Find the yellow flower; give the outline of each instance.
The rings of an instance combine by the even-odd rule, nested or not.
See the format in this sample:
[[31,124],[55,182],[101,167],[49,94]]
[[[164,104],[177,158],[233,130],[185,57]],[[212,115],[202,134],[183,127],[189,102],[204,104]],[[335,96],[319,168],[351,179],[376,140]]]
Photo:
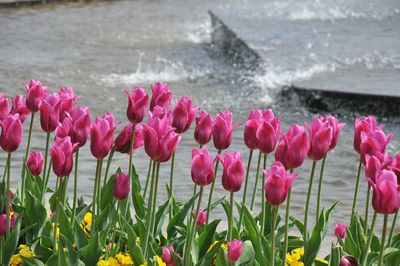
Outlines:
[[289,263],[298,262],[300,259],[301,258],[299,254],[293,254],[287,253],[286,258],[286,262]]
[[302,248],[297,248],[293,250],[292,253],[293,254],[294,253],[295,254],[299,254],[301,256],[305,255],[304,254],[304,249]]
[[212,249],[219,241],[214,241],[210,246],[207,251],[206,253],[209,253]]
[[122,266],[126,266],[133,265],[133,262],[129,254],[124,255],[124,254],[120,252],[116,256],[116,258],[121,265]]
[[109,262],[105,260],[102,260],[102,259],[98,261],[97,266],[110,266]]
[[18,248],[20,250],[30,250],[30,247],[28,245],[20,244]]
[[322,263],[328,265],[328,261],[321,258],[317,258],[319,257],[315,258],[315,261],[321,262]]
[[31,251],[28,249],[23,249],[19,251],[19,253],[22,257],[26,258],[30,258],[34,256],[33,255],[32,251]]
[[10,260],[10,266],[17,266],[21,264],[22,262],[21,256],[18,254],[14,255],[13,255]]
[[87,212],[84,217],[83,220],[83,222],[87,225],[85,226],[91,227],[92,225],[92,214],[91,212]]
[[147,262],[142,263],[144,264],[140,264],[140,266],[147,266]]
[[[60,229],[58,225],[57,227],[56,234],[57,234],[57,238],[59,238],[60,233]],[[52,223],[52,227],[54,231],[55,223]]]
[[162,259],[161,257],[157,256],[156,257],[156,261],[158,266],[166,266],[166,264]]
[[119,262],[117,261],[118,260],[112,257],[109,257],[107,261],[108,262],[110,266],[120,266]]
[[87,228],[87,227],[82,224],[80,224],[81,229],[82,229],[87,237],[90,237],[90,233]]

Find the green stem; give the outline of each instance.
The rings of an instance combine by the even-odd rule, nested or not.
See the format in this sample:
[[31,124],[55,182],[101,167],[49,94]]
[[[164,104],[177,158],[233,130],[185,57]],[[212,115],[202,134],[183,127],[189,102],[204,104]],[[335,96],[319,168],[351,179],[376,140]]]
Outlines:
[[391,246],[391,242],[393,234],[395,229],[398,216],[399,211],[398,209],[395,213],[392,223],[392,224],[388,240],[388,242],[387,246],[389,247]]
[[100,207],[101,191],[101,176],[102,168],[103,158],[101,158],[99,164],[98,176],[97,189],[97,214],[100,214]]
[[61,197],[62,201],[63,204],[65,208],[66,206],[66,205],[68,194],[68,187],[69,179],[69,175],[63,178],[66,180],[63,183],[62,198]]
[[109,156],[108,157],[106,168],[106,171],[105,172],[103,185],[105,186],[108,179],[109,170],[112,162],[113,156],[115,152],[115,148],[112,148],[112,149]]
[[272,209],[272,215],[271,232],[271,247],[272,261],[271,266],[274,266],[275,262],[275,235],[276,219],[279,209],[279,205],[277,206],[273,206]]
[[203,192],[203,186],[200,186],[200,189],[198,203],[197,205],[194,219],[192,223],[192,227],[190,231],[189,236],[188,242],[185,249],[184,258],[184,265],[191,265],[191,260],[190,262],[189,258],[191,247],[192,242],[195,234],[196,224],[196,223],[198,219],[201,203]]
[[230,192],[230,214],[228,218],[229,218],[228,238],[228,242],[232,241],[233,227],[233,221],[234,217],[233,217],[234,199],[234,192]]
[[[265,180],[266,178],[264,174],[262,172],[262,185],[261,192],[262,190],[261,197],[262,208],[261,211],[261,224],[260,235],[263,235],[264,233],[264,229],[266,217],[266,208],[265,189]],[[263,165],[263,169],[266,169],[267,155],[268,154],[264,154]]]
[[[311,195],[312,188],[315,170],[316,165],[316,161],[313,161],[309,184],[307,196],[305,212],[304,221],[304,230],[303,234],[304,242],[304,247],[308,246],[307,245],[308,237],[308,227],[307,229],[308,221],[308,216],[309,206]],[[305,248],[305,255],[307,251]]]
[[[60,206],[60,200],[62,196],[62,193],[56,197],[57,201],[55,213],[55,218],[53,232],[53,252],[54,254],[57,250],[57,238],[58,220],[58,215]],[[61,177],[57,177],[57,185],[58,183],[61,187],[62,185],[62,181]],[[56,186],[56,193],[58,189],[56,184]]]
[[3,255],[4,249],[3,251],[4,245],[4,240],[2,236],[0,236],[0,262],[4,261],[3,260]]
[[135,178],[132,174],[133,153],[134,141],[135,134],[135,130],[136,124],[132,124],[132,128],[131,137],[130,147],[129,152],[130,150],[129,157],[129,162],[128,171],[128,175],[131,181],[131,190],[132,202],[134,202],[135,198],[135,192],[134,190],[136,189],[135,182],[133,179]]
[[159,182],[159,178],[160,162],[157,162],[156,167],[156,174],[154,191],[153,208],[152,207],[153,212],[152,213],[151,226],[150,228],[152,233],[154,234],[156,229],[155,226],[156,209],[157,205],[158,187]]
[[71,221],[73,230],[75,223],[76,208],[77,200],[77,188],[78,170],[78,166],[79,152],[79,148],[77,148],[75,156],[75,160],[74,177],[74,184],[73,201],[72,216]]
[[150,178],[151,171],[153,163],[153,160],[151,159],[149,160],[149,164],[148,168],[146,181],[144,190],[143,195],[143,199],[147,198],[146,197],[148,186]]
[[[191,224],[193,217],[193,212],[194,204],[192,204],[190,213],[189,217],[188,221],[189,219],[189,223],[187,224]],[[197,186],[198,185],[194,184],[193,194],[192,197],[197,193]]]
[[21,179],[22,177],[21,184],[21,201],[23,204],[24,200],[25,189],[26,167],[26,161],[28,157],[29,151],[30,150],[31,136],[34,118],[35,113],[31,113],[31,116],[29,130],[28,134],[27,145],[23,162],[22,168]]
[[352,219],[352,218],[354,215],[356,209],[357,197],[359,184],[361,168],[362,166],[362,156],[360,155],[359,163],[358,168],[357,176],[356,179],[356,183],[354,195],[352,209],[352,211],[350,219],[350,224]]
[[[249,155],[247,166],[245,181],[245,183],[243,195],[242,204],[241,208],[242,208],[246,205],[246,201],[248,186],[249,176],[251,164],[252,157],[253,153],[253,149],[251,149]],[[238,230],[240,233],[243,217],[243,209],[241,209],[239,221]]]
[[[217,159],[214,171],[214,178],[212,183],[208,200],[207,210],[207,214],[206,225],[208,225],[210,214],[211,216],[211,209],[212,201],[212,197],[215,185],[216,177],[217,179],[217,174],[219,163],[219,159]],[[221,154],[221,150],[218,150],[218,155]]]
[[[172,156],[171,163],[170,175],[169,192],[169,197],[170,199],[173,195],[173,189],[174,173],[175,151]],[[170,207],[169,218],[169,222],[172,218],[173,206],[171,203]]]
[[96,206],[97,198],[96,200],[97,194],[97,188],[98,178],[99,174],[98,176],[100,161],[98,158],[97,162],[95,178],[94,190],[93,191],[92,208],[92,227],[93,233],[95,230],[95,224],[96,210]]
[[258,182],[260,170],[261,156],[262,155],[261,150],[259,153],[257,167],[256,173],[256,177],[254,186],[252,198],[250,208],[250,210],[253,210],[255,202],[256,194],[257,194]]
[[321,195],[323,179],[325,165],[327,154],[323,157],[320,173],[320,175],[318,187],[317,199],[316,216],[316,223],[318,223],[318,220],[320,211]]
[[48,183],[49,181],[46,175],[47,171],[48,154],[50,138],[50,132],[47,132],[46,141],[45,152],[44,161],[43,176],[43,180],[44,182],[42,190],[41,199],[42,203],[44,203],[45,198],[45,194],[47,190]]
[[374,215],[372,221],[371,227],[369,233],[368,239],[367,241],[367,245],[365,251],[365,255],[363,257],[362,261],[361,266],[365,266],[366,264],[369,251],[370,246],[372,241],[372,238],[374,234],[374,229],[377,216],[377,212],[375,210]]
[[[288,229],[289,219],[290,206],[291,192],[291,187],[288,192],[286,208],[285,217],[285,225],[284,244],[284,248],[282,258],[282,262],[285,263],[286,261],[286,256],[288,249],[288,233],[289,227]],[[290,170],[292,174],[293,171],[294,170]]]
[[149,242],[150,226],[152,214],[151,215],[152,211],[153,203],[152,204],[154,191],[155,175],[156,164],[155,160],[152,164],[150,191],[149,194],[147,210],[146,225],[146,229],[144,242],[143,250],[144,248],[144,257],[147,258],[147,254]]
[[379,260],[378,266],[381,266],[383,262],[383,253],[385,246],[385,240],[387,228],[388,213],[384,215],[384,220],[382,233],[381,242],[381,247],[380,251]]
[[364,233],[365,235],[367,231],[368,221],[368,215],[369,209],[370,197],[371,189],[367,183],[367,194],[365,207],[364,222]]
[[6,197],[6,238],[5,237],[6,241],[10,235],[10,201],[11,203],[10,194],[10,169],[11,157],[11,153],[8,153],[6,165],[7,165],[7,170]]

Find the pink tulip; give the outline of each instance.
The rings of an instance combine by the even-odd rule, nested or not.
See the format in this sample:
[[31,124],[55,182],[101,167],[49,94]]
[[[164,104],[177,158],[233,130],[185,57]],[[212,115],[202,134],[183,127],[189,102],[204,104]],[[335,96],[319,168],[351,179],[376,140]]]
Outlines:
[[[127,124],[129,125],[125,126],[118,136],[116,138],[114,142],[114,146],[116,150],[117,151],[123,153],[130,153],[129,149],[130,149],[131,138],[132,134],[132,129],[133,125],[131,124]],[[137,124],[136,126],[135,124],[135,131],[133,151],[137,151],[139,149],[144,145],[143,130],[142,126],[141,124]]]
[[38,176],[41,174],[43,166],[44,158],[44,157],[42,153],[37,151],[32,151],[34,152],[31,152],[26,162],[27,167],[32,175],[34,176]]
[[152,119],[157,118],[161,119],[166,118],[168,119],[170,124],[172,124],[172,115],[170,111],[165,107],[162,107],[157,105],[157,106],[154,107],[153,110],[149,112],[149,120]]
[[169,266],[175,265],[174,259],[172,255],[174,253],[174,249],[173,246],[166,246],[162,247],[162,258],[163,262],[167,264]]
[[366,180],[371,179],[374,183],[376,174],[380,172],[380,170],[386,169],[388,169],[392,162],[392,158],[387,154],[377,153],[374,155],[365,154],[365,177],[368,179]]
[[293,182],[297,176],[297,174],[289,174],[286,170],[282,163],[276,160],[271,166],[269,171],[263,170],[266,177],[265,184],[265,196],[267,201],[272,205],[278,205],[282,204],[285,200]]
[[213,140],[214,146],[215,146],[217,150],[223,150],[227,149],[230,145],[231,143],[232,135],[234,128],[238,126],[241,123],[237,123],[234,125],[232,125],[232,113],[229,111],[224,111],[218,113],[215,119],[212,130]]
[[[6,221],[7,217],[6,214],[1,214],[0,217],[0,236],[5,236],[6,234]],[[10,230],[11,232],[14,228],[16,220],[18,215],[15,213],[13,213],[10,220]]]
[[321,122],[327,122],[329,123],[331,128],[332,128],[333,134],[331,145],[330,144],[329,150],[330,150],[334,149],[337,143],[340,132],[343,128],[345,125],[345,123],[339,123],[338,119],[335,117],[331,115],[327,115],[329,116],[322,116],[319,118],[323,121]]
[[376,129],[368,132],[362,132],[361,134],[360,153],[364,161],[365,155],[368,154],[373,155],[377,153],[385,153],[386,147],[392,137],[392,134],[388,134],[387,137],[384,132],[380,129]]
[[200,149],[192,149],[192,153],[191,176],[194,183],[200,186],[204,186],[210,184],[214,179],[214,171],[213,160],[207,148],[208,147],[204,147]]
[[66,113],[70,113],[72,110],[74,106],[76,100],[80,98],[80,96],[75,96],[74,93],[73,88],[69,87],[61,87],[59,91],[60,101],[61,101],[60,106],[60,121],[61,121],[66,117]]
[[70,113],[66,113],[66,116],[61,124],[57,127],[56,132],[56,136],[60,137],[64,137],[69,136],[73,144],[77,143],[79,148],[85,145],[87,141],[89,135],[91,123],[92,123],[91,118],[88,107],[75,107]]
[[0,121],[5,119],[8,115],[10,112],[9,99],[5,97],[4,97],[3,93],[0,93]]
[[387,170],[382,170],[376,174],[375,182],[371,179],[368,180],[373,192],[372,205],[376,212],[383,214],[390,214],[395,212],[399,209],[400,203],[400,187],[397,182],[397,177],[393,171]]
[[24,122],[28,116],[29,116],[30,112],[27,107],[24,99],[22,95],[17,95],[16,97],[12,98],[12,108],[11,113],[14,114],[19,114],[19,119],[22,121],[20,122]]
[[186,131],[187,131],[191,124],[198,109],[199,108],[193,108],[192,105],[192,100],[190,97],[184,96],[180,98],[180,99],[176,104],[173,110],[172,111],[172,116],[173,120],[172,125],[177,133],[182,133]]
[[73,153],[75,149],[77,144],[73,145],[71,141],[70,137],[60,138],[56,137],[56,138],[50,153],[53,166],[53,170],[55,174],[59,177],[64,177],[69,175],[72,170],[73,166]]
[[354,149],[355,149],[357,153],[361,154],[360,143],[361,145],[361,134],[362,132],[367,133],[377,129],[382,129],[384,125],[378,126],[376,119],[372,116],[367,116],[369,117],[356,118],[355,122],[354,131]]
[[229,243],[228,244],[228,252],[227,256],[229,260],[229,261],[234,262],[238,260],[242,254],[242,241],[234,239]]
[[119,173],[117,174],[116,175],[115,184],[114,186],[113,195],[116,199],[121,200],[127,198],[130,192],[130,181],[128,175],[127,175],[123,173]]
[[356,258],[352,256],[348,255],[346,256],[342,256],[339,263],[339,266],[357,266],[359,265]]
[[125,91],[126,94],[128,98],[128,102],[127,115],[128,118],[131,123],[136,124],[142,122],[143,119],[145,115],[149,99],[149,97],[145,92],[143,88],[136,87],[131,93],[127,91]]
[[[207,211],[204,211],[200,209],[199,212],[198,218],[196,224],[199,227],[203,226],[205,224],[207,217]],[[196,212],[196,211],[193,211],[193,215],[195,218]]]
[[143,126],[143,130],[144,142],[145,150],[149,157],[156,161],[160,162],[164,162],[169,160],[174,152],[178,143],[180,142],[181,136],[175,132],[167,118],[160,119],[158,118],[150,118],[148,124]]
[[94,157],[98,159],[102,159],[107,156],[111,149],[114,141],[114,132],[117,126],[114,122],[114,118],[111,114],[107,112],[101,117],[96,117],[95,123],[92,123],[90,131],[91,139],[91,143],[90,148],[92,153]]
[[336,237],[341,238],[339,239],[343,239],[346,235],[346,224],[342,223],[337,223],[335,226],[334,232]]
[[29,82],[29,86],[28,84],[24,84],[26,88],[27,92],[26,105],[29,110],[33,113],[35,113],[40,110],[39,109],[40,104],[42,100],[46,98],[48,93],[48,89],[46,86],[42,86],[41,82],[38,80],[32,80]]
[[275,148],[278,138],[279,134],[281,134],[280,120],[275,116],[271,109],[269,109],[262,112],[263,119],[258,128],[256,134],[258,145],[257,145],[259,149],[262,153],[267,154],[271,153]]
[[244,127],[244,140],[245,144],[248,148],[252,150],[257,148],[258,146],[258,140],[256,135],[259,127],[259,122],[253,119],[248,119]]
[[296,168],[300,166],[304,161],[308,153],[309,147],[309,140],[304,128],[294,123],[289,129],[282,137],[278,145],[275,155],[275,159],[283,164],[287,170]]
[[331,144],[333,141],[334,133],[330,123],[319,118],[314,118],[310,127],[306,122],[305,124],[309,131],[309,137],[310,147],[308,152],[308,156],[314,161],[317,161],[323,158],[327,153],[330,150]]
[[221,161],[224,169],[222,177],[222,184],[225,190],[232,192],[236,192],[239,191],[242,185],[245,173],[245,171],[242,160],[240,152],[232,153],[234,152],[225,152],[224,157],[220,155],[218,157]]
[[61,111],[60,106],[61,102],[60,97],[58,93],[53,93],[53,94],[46,97],[46,99],[43,99],[40,105],[40,118],[41,126],[44,131],[48,133],[53,132],[60,123],[60,113]]
[[199,145],[203,145],[207,144],[210,140],[212,135],[212,127],[213,121],[211,115],[204,111],[201,111],[199,115],[196,118],[196,127],[194,133],[194,137],[196,141]]
[[2,121],[0,121],[0,126],[2,130],[0,138],[0,145],[3,150],[9,153],[16,151],[21,143],[22,139],[23,130],[22,123],[20,119],[18,114],[10,114]]
[[392,170],[396,175],[398,180],[398,184],[400,184],[400,154],[396,154],[393,158],[392,157],[388,166],[389,170]]
[[159,106],[168,108],[172,99],[172,94],[167,84],[159,82],[156,83],[151,85],[152,92],[152,96],[150,104],[150,110],[153,111],[154,106]]

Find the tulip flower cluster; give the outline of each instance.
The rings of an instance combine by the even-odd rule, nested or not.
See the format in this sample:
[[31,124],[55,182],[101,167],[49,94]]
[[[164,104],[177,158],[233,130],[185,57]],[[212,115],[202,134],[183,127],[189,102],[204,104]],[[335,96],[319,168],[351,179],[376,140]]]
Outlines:
[[[354,148],[359,158],[350,223],[338,223],[332,231],[336,237],[328,257],[317,258],[331,215],[338,203],[324,210],[321,205],[324,170],[329,152],[335,148],[344,125],[333,115],[316,117],[303,125],[293,124],[284,132],[280,120],[271,109],[252,109],[243,125],[243,139],[249,155],[247,161],[242,157],[243,151],[231,150],[232,136],[240,125],[229,110],[220,111],[214,116],[194,106],[191,98],[185,95],[173,102],[173,95],[167,84],[159,82],[151,85],[151,96],[140,86],[126,91],[126,123],[122,126],[110,112],[92,118],[89,107],[77,105],[79,98],[71,87],[63,87],[54,93],[36,79],[26,84],[26,99],[22,94],[8,99],[0,92],[0,146],[7,158],[0,188],[0,265],[185,265],[338,265],[395,265],[398,260],[400,234],[395,235],[400,205],[400,154],[390,155],[385,151],[393,135],[385,133],[374,117],[356,118],[354,128]],[[180,153],[179,143],[193,123],[194,129],[191,161],[188,166],[193,184],[193,195],[184,202],[177,201],[174,194],[174,181],[175,155]],[[298,176],[295,172],[308,157],[312,164],[306,199],[304,222],[290,216],[291,192]],[[79,180],[79,153],[85,145],[90,145],[90,151],[97,164],[94,176],[92,202],[78,200],[77,188]],[[23,138],[23,125],[30,115],[30,122],[22,165],[20,184],[14,196],[10,184],[13,153],[20,148]],[[32,131],[36,112],[39,116],[40,126],[46,136],[46,143],[43,149],[30,150]],[[136,152],[142,147],[150,160],[145,184],[141,184],[135,164]],[[364,215],[357,213],[358,192],[362,170],[365,170],[367,191]],[[129,156],[129,164],[110,173],[115,151]],[[214,220],[213,209],[221,204],[227,215],[227,226],[220,226],[221,220]],[[314,226],[310,232],[308,222],[310,202],[315,195],[317,205]],[[374,232],[377,215],[383,215],[382,236],[380,242]],[[213,192],[219,183],[230,197],[213,200]],[[160,168],[170,166],[169,182],[165,189],[158,185],[164,177]],[[317,195],[312,194],[317,163],[320,168]],[[251,171],[254,151],[258,153],[256,172]],[[158,196],[161,192],[168,195],[166,203],[159,204]],[[73,179],[73,197],[69,199],[69,178]],[[243,188],[243,197],[240,202],[235,200],[235,194]],[[368,221],[370,204],[374,212],[372,222]],[[389,232],[388,217],[393,214],[393,221]],[[54,187],[49,186],[49,179],[57,180]],[[254,184],[253,193],[248,192],[250,182]],[[202,197],[207,189],[208,201]],[[282,204],[286,205],[285,211],[279,210]],[[256,209],[256,202],[260,203],[261,209]],[[293,233],[293,224],[299,232]],[[261,196],[255,197],[261,189]]]

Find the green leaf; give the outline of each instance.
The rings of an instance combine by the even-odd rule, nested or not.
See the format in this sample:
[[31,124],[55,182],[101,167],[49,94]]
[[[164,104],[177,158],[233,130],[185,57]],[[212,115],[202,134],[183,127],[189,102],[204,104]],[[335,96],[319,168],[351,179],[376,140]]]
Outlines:
[[156,214],[155,225],[155,235],[158,235],[162,228],[164,219],[165,219],[167,212],[168,214],[170,203],[171,205],[171,198],[164,203],[164,204],[159,207]]
[[145,260],[144,259],[143,253],[141,247],[138,245],[137,240],[137,236],[134,231],[132,226],[123,218],[125,217],[120,216],[127,234],[128,235],[127,240],[128,240],[128,244],[129,252],[133,261],[135,265],[139,265],[143,264]]
[[104,210],[107,206],[108,205],[114,201],[113,193],[116,179],[116,175],[112,175],[108,180],[105,186],[102,187],[101,191],[100,206],[100,210]]
[[46,221],[47,217],[47,212],[44,206],[42,205],[40,200],[31,193],[28,190],[25,194],[26,198],[25,199],[24,219],[25,224],[36,225],[30,229],[27,233],[26,238],[26,242],[29,243],[31,242],[33,238],[37,236],[41,226]]
[[11,257],[14,253],[17,247],[18,242],[19,238],[20,229],[22,218],[23,215],[19,215],[16,220],[14,228],[9,236],[5,242],[3,250],[3,265],[8,265],[8,263]]
[[131,180],[133,189],[131,192],[133,196],[133,204],[135,211],[136,215],[141,219],[144,219],[146,214],[145,202],[141,193],[140,192],[141,190],[139,177],[137,173],[136,169],[134,165],[132,165],[132,176]]
[[41,261],[37,259],[32,257],[33,258],[26,258],[21,256],[22,260],[22,266],[26,266],[24,265],[31,266],[44,266],[44,263]]
[[198,259],[202,258],[206,253],[208,249],[211,245],[212,244],[214,239],[214,235],[218,225],[220,222],[220,220],[214,220],[205,227],[205,229],[200,235],[198,239],[198,244],[199,248]]
[[91,238],[89,241],[88,245],[78,250],[80,257],[87,266],[95,266],[97,263],[101,254],[101,250],[100,246],[99,237],[97,232],[93,232],[95,233],[92,233]]
[[79,260],[79,256],[77,252],[73,247],[73,245],[64,235],[60,234],[60,236],[64,243],[68,251],[68,265],[75,265],[80,266],[78,265],[83,265],[83,262]]
[[75,242],[73,231],[68,218],[64,210],[65,210],[64,206],[60,201],[59,209],[58,207],[59,215],[58,220],[60,231],[60,233],[64,235],[71,243]]
[[222,250],[221,249],[222,242],[220,241],[213,246],[209,252],[207,252],[205,256],[199,260],[199,262],[195,265],[198,266],[206,266],[213,265],[214,256],[216,256],[218,251]]
[[244,241],[243,244],[242,254],[236,263],[238,265],[251,265],[251,263],[249,263],[255,259],[255,252],[253,246],[251,242],[247,240],[248,241]]
[[342,256],[341,246],[337,245],[334,245],[332,242],[331,251],[331,252],[329,260],[329,266],[335,266],[339,265],[341,256]]

